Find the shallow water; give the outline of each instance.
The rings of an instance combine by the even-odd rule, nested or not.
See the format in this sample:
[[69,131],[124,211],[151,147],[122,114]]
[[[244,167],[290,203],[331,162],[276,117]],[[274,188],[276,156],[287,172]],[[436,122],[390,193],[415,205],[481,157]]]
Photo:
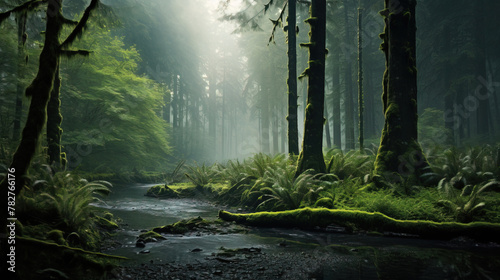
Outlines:
[[[450,242],[404,238],[395,238],[308,231],[296,229],[262,229],[254,228],[247,234],[191,235],[165,235],[167,240],[154,243],[147,243],[145,248],[135,248],[136,239],[142,230],[172,223],[182,219],[200,216],[206,219],[216,219],[219,208],[206,202],[192,199],[157,199],[144,196],[148,188],[155,184],[131,184],[123,186],[116,186],[104,204],[97,205],[106,209],[122,220],[122,228],[117,234],[116,239],[123,245],[105,252],[128,257],[130,265],[150,262],[159,263],[175,262],[181,264],[203,262],[221,247],[230,248],[257,247],[267,254],[283,254],[296,253],[301,258],[328,259],[329,265],[321,268],[317,279],[495,279],[500,279],[500,248],[492,244],[477,244],[470,241],[458,241]],[[144,250],[149,250],[148,254],[140,254]],[[190,252],[194,249],[202,249],[197,252]]]

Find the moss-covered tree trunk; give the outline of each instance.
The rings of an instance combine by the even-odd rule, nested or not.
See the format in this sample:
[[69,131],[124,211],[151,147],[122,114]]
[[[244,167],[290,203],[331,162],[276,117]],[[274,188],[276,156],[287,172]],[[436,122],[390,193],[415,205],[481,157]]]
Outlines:
[[[62,4],[63,0],[53,0],[51,1],[28,1],[10,11],[2,13],[0,17],[0,22],[13,12],[27,11],[32,10],[42,4],[47,4],[46,15],[45,14],[46,25],[44,45],[39,58],[39,66],[37,75],[25,91],[26,96],[31,98],[29,110],[25,126],[23,128],[21,140],[13,156],[12,162],[9,167],[10,172],[15,176],[15,189],[9,188],[9,182],[5,179],[0,183],[1,197],[2,201],[7,201],[7,190],[19,195],[25,185],[27,172],[33,158],[39,145],[39,139],[43,131],[47,118],[47,108],[59,64],[59,60],[61,55],[71,56],[81,54],[88,55],[88,51],[69,51],[65,48],[70,46],[75,39],[82,33],[90,15],[90,12],[96,8],[99,2],[98,0],[92,0],[78,23],[65,19],[62,14]],[[59,43],[59,36],[64,24],[77,25],[63,43]],[[0,213],[1,221],[6,221],[5,217],[7,208]]]
[[288,27],[288,78],[287,82],[288,88],[288,114],[287,118],[288,122],[288,153],[291,155],[295,155],[299,154],[298,137],[297,98],[298,100],[297,87],[297,72],[296,39],[296,0],[289,0],[288,5],[288,17],[287,21]]
[[60,97],[61,79],[59,71],[59,57],[58,59],[58,65],[56,69],[53,85],[49,101],[47,107],[47,129],[46,127],[47,135],[49,164],[57,167],[62,169],[65,165],[65,158],[62,152],[61,140],[62,136],[62,130],[61,126],[63,118],[60,109],[61,104]]
[[310,9],[310,17],[305,21],[311,26],[310,37],[310,43],[303,45],[309,47],[309,66],[303,74],[308,76],[307,103],[305,111],[304,132],[302,150],[297,161],[296,177],[308,169],[312,169],[316,172],[321,173],[325,172],[325,165],[322,151],[323,131],[324,119],[323,115],[324,107],[325,64],[326,52],[325,46],[326,32],[326,0],[313,0]]
[[[25,184],[25,176],[38,146],[38,142],[47,118],[46,113],[47,106],[50,96],[56,71],[58,67],[59,55],[59,35],[62,28],[61,21],[62,0],[50,1],[46,14],[46,26],[44,46],[40,55],[39,64],[39,70],[35,78],[26,90],[26,95],[31,98],[27,121],[22,133],[22,137],[19,145],[14,155],[10,168],[15,168],[16,182],[15,194],[19,193]],[[6,185],[2,184],[2,190],[6,190]]]
[[428,165],[418,141],[417,126],[417,80],[416,57],[416,29],[415,12],[416,0],[385,0],[385,8],[381,13],[385,18],[385,27],[384,32],[381,36],[383,40],[381,47],[386,57],[386,68],[383,79],[383,109],[385,117],[385,123],[382,133],[380,145],[375,163],[375,170],[378,174],[387,175],[397,173],[404,178],[418,178],[419,172]]

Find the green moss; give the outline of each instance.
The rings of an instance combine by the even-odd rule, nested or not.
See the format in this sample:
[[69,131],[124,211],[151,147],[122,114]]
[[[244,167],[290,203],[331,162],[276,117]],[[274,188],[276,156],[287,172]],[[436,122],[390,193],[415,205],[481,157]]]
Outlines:
[[178,222],[172,224],[154,228],[152,231],[159,233],[182,234],[184,234],[190,231],[194,231],[199,228],[202,227],[206,227],[209,223],[210,222],[200,217],[199,217],[191,219],[187,220],[182,220]]
[[328,197],[324,197],[320,199],[313,205],[317,208],[321,208],[320,207],[332,209],[334,208],[334,203],[332,199]]
[[147,193],[145,195],[147,196],[159,198],[177,198],[179,197],[178,193],[166,185],[157,185],[148,189]]
[[139,239],[141,239],[145,241],[146,242],[152,242],[156,239],[157,240],[163,240],[167,239],[160,234],[152,230],[147,232],[146,232],[139,235]]
[[[93,219],[95,219],[95,223],[101,228],[110,231],[115,230],[119,228],[118,224],[117,224],[109,219],[104,218],[104,217],[97,216]],[[112,214],[111,217],[112,219]],[[108,216],[109,218],[109,215]]]
[[47,233],[47,239],[53,241],[57,244],[62,245],[67,245],[67,243],[64,237],[64,232],[60,230],[53,230]]
[[255,226],[274,227],[292,227],[312,228],[317,226],[324,227],[333,224],[340,226],[358,229],[367,231],[394,232],[417,235],[423,238],[442,239],[449,239],[461,236],[464,236],[483,241],[500,241],[500,224],[496,223],[475,222],[467,224],[450,222],[436,222],[421,220],[399,220],[391,218],[383,214],[375,212],[374,213],[356,210],[325,209],[325,208],[314,209],[308,208],[294,210],[277,212],[261,212],[249,214],[235,214],[225,211],[219,211],[219,217],[224,220]]

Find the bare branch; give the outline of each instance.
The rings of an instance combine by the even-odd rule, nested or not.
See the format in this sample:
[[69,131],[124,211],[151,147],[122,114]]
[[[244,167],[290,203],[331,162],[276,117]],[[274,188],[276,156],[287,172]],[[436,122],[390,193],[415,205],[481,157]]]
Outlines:
[[86,8],[84,13],[82,17],[71,33],[66,39],[60,46],[61,50],[69,46],[79,37],[80,37],[83,32],[85,28],[91,13],[98,7],[100,1],[98,0],[92,0],[88,7]]

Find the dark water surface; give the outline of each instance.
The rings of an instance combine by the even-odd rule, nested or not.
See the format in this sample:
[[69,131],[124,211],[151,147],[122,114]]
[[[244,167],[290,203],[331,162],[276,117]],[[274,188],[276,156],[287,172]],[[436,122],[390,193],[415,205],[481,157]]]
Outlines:
[[[260,248],[267,256],[275,254],[277,259],[284,255],[294,256],[292,260],[288,257],[286,262],[295,261],[300,265],[302,260],[306,263],[324,263],[315,279],[500,279],[500,247],[494,244],[479,244],[466,240],[442,241],[405,238],[395,238],[308,231],[296,229],[251,229],[248,234],[191,235],[164,235],[168,239],[154,243],[147,243],[145,248],[136,248],[135,241],[141,230],[169,224],[184,219],[200,216],[206,219],[216,219],[219,208],[203,201],[192,199],[157,199],[144,196],[148,188],[154,184],[132,184],[114,187],[113,192],[106,200],[106,205],[98,205],[106,209],[122,220],[122,228],[117,234],[116,238],[122,245],[105,252],[130,258],[125,265],[135,265],[145,263],[174,263],[183,264],[204,262],[221,247],[230,248]],[[140,254],[144,250],[149,250],[148,254]],[[194,249],[202,249],[195,252],[190,252]]]

